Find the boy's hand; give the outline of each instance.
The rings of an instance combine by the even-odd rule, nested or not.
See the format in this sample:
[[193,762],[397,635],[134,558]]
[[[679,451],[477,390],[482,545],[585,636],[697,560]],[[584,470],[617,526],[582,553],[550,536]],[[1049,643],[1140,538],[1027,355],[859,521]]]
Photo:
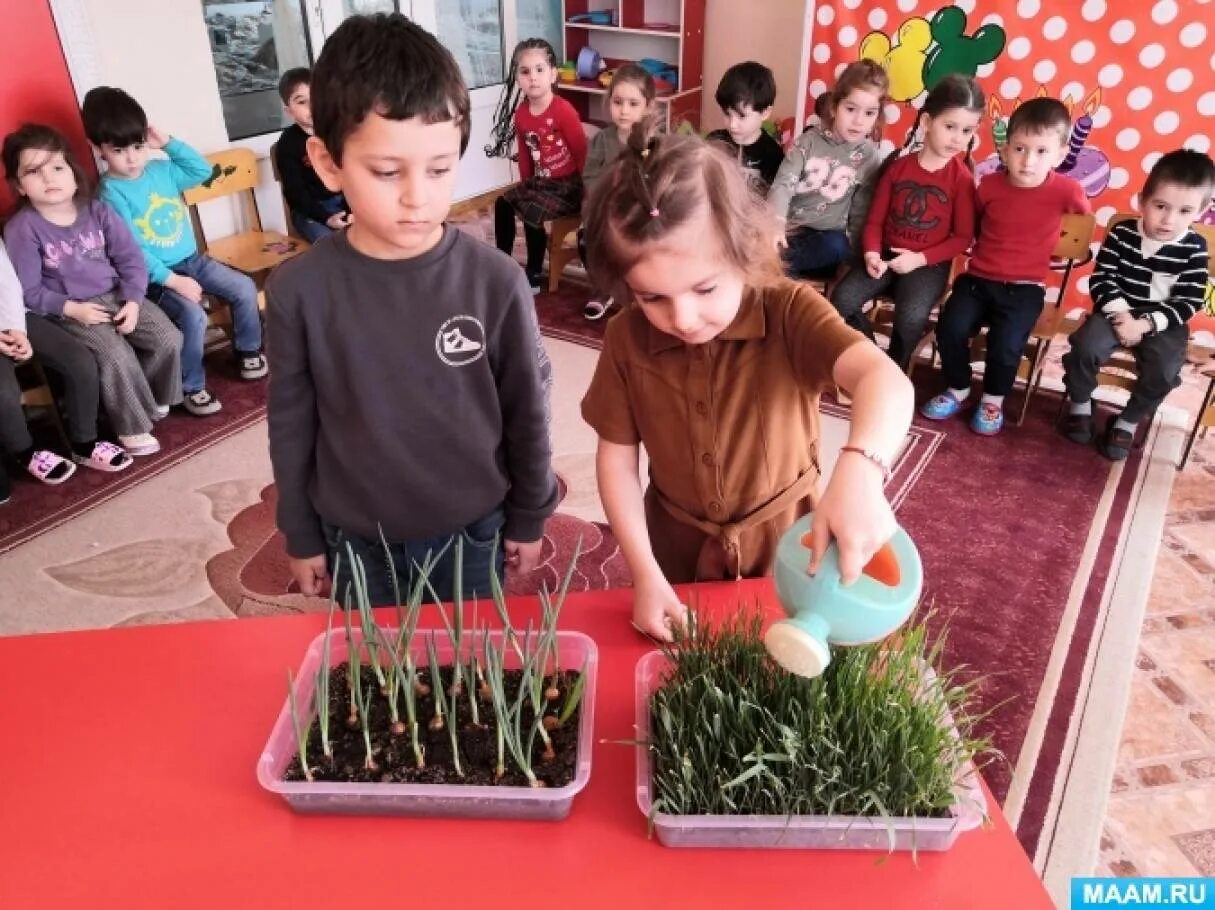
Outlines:
[[326,225],[331,229],[336,231],[345,227],[350,223],[346,213],[337,213],[326,219]]
[[90,302],[69,301],[65,303],[63,311],[64,315],[84,325],[89,326],[104,324],[112,321],[111,315],[105,308],[98,304]]
[[542,538],[535,541],[527,542],[522,542],[505,539],[504,544],[505,563],[515,572],[526,575],[532,572],[538,564],[541,553],[543,542]]
[[836,541],[841,578],[844,585],[853,583],[873,556],[895,533],[896,525],[891,508],[883,490],[883,474],[879,467],[858,453],[842,453],[835,466],[831,481],[814,514],[812,536],[814,557],[810,567],[810,574],[816,573],[832,537]]
[[306,558],[290,558],[289,563],[291,574],[303,594],[323,596],[328,592],[329,580],[326,557],[323,553],[315,556]]
[[1115,315],[1112,320],[1113,327],[1120,344],[1126,347],[1133,347],[1139,343],[1149,330],[1143,318],[1137,318],[1128,312],[1122,312]]
[[149,146],[156,149],[163,149],[171,138],[169,134],[163,132],[153,125],[149,124],[146,135],[146,141]]
[[661,641],[668,642],[673,640],[673,628],[685,628],[687,623],[687,608],[679,599],[669,582],[662,575],[651,578],[640,579],[635,583],[633,605],[633,624],[642,632]]
[[169,278],[164,285],[188,300],[195,303],[201,302],[203,292],[200,284],[192,278],[172,272]]
[[924,266],[927,258],[921,253],[899,248],[892,248],[892,252],[897,255],[889,263],[889,268],[897,274],[906,274]]
[[872,278],[877,279],[881,278],[886,272],[888,265],[877,252],[868,252],[864,254],[864,262],[867,272]]
[[120,335],[128,335],[135,329],[139,314],[139,304],[134,301],[126,301],[114,316],[113,321]]

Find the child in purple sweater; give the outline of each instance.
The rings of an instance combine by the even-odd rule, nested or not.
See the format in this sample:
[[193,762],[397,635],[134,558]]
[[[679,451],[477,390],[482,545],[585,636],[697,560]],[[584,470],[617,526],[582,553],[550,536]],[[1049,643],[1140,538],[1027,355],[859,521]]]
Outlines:
[[4,236],[29,311],[59,320],[62,327],[91,350],[98,364],[101,400],[123,448],[131,455],[150,455],[161,448],[150,432],[152,424],[182,399],[180,368],[181,335],[159,308],[141,305],[149,280],[142,253],[122,219],[105,204],[87,197],[82,173],[61,135],[47,126],[26,125],[5,137],[2,156],[7,178],[20,197],[22,206],[5,227]]

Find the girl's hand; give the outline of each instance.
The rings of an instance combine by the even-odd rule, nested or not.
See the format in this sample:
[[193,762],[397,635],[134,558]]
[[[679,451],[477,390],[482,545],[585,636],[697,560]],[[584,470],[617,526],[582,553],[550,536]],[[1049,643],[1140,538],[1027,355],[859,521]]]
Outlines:
[[889,268],[898,274],[906,274],[926,265],[926,257],[921,253],[899,248],[891,248],[896,255],[889,263]]
[[163,149],[171,138],[170,135],[159,130],[156,126],[149,124],[146,134],[146,141],[149,146],[156,149]]
[[67,301],[64,306],[64,315],[86,326],[92,326],[111,322],[112,318],[109,312],[99,304],[89,302]]
[[864,263],[869,276],[875,279],[881,278],[885,273],[888,266],[879,253],[875,252],[868,252],[864,254]]
[[127,301],[113,317],[113,321],[120,335],[128,335],[135,329],[139,314],[139,304],[134,301]]
[[340,212],[330,216],[326,221],[326,226],[335,231],[346,227],[348,223],[346,214]]
[[660,575],[638,580],[634,586],[633,623],[640,631],[661,641],[668,642],[673,640],[673,627],[685,628],[687,621],[687,608],[679,599],[669,582]]
[[815,510],[812,531],[814,557],[810,569],[811,574],[817,572],[828,544],[834,538],[837,547],[841,577],[845,585],[853,583],[876,552],[895,534],[896,522],[883,490],[883,471],[860,453],[845,452],[840,454],[829,486]]
[[289,563],[291,575],[298,585],[301,593],[308,595],[316,595],[321,596],[327,593],[329,581],[326,558],[324,553],[316,556],[305,558],[290,558]]

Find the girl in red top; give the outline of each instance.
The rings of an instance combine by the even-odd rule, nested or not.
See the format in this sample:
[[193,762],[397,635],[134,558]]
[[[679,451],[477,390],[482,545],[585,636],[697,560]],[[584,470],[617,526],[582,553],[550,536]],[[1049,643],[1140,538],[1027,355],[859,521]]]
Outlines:
[[[872,328],[861,306],[880,295],[892,295],[896,312],[888,355],[905,370],[925,333],[930,313],[944,291],[954,257],[965,252],[973,240],[975,223],[975,195],[970,156],[985,103],[983,92],[973,79],[956,74],[947,76],[929,92],[903,146],[907,148],[922,129],[923,142],[916,154],[892,153],[881,170],[862,236],[864,266],[853,268],[831,292],[831,301],[847,322],[872,337]],[[965,150],[965,162],[958,157]]]
[[526,272],[533,292],[538,292],[547,239],[543,222],[580,213],[583,193],[581,174],[587,155],[587,142],[580,118],[570,103],[554,94],[554,86],[558,78],[556,54],[547,40],[533,38],[522,41],[516,48],[495,120],[494,143],[485,150],[490,157],[508,154],[512,135],[517,136],[520,182],[498,198],[495,204],[495,234],[498,248],[509,255],[514,248],[516,212],[523,219],[527,253]]

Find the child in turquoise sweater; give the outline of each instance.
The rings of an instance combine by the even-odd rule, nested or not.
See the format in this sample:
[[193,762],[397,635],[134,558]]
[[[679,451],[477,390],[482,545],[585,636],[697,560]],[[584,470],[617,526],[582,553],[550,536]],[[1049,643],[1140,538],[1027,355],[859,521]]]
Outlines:
[[[199,417],[220,411],[220,403],[206,388],[202,353],[208,317],[201,304],[203,293],[213,294],[230,303],[240,376],[248,381],[262,378],[268,371],[262,352],[262,337],[256,286],[249,277],[199,252],[180,194],[212,177],[212,165],[190,146],[148,125],[146,114],[137,101],[119,88],[99,87],[87,92],[82,111],[86,134],[109,169],[102,178],[100,195],[125,219],[143,250],[151,281],[147,296],[166,312],[184,335],[181,359],[185,410]],[[162,149],[168,160],[149,158],[150,149]]]

